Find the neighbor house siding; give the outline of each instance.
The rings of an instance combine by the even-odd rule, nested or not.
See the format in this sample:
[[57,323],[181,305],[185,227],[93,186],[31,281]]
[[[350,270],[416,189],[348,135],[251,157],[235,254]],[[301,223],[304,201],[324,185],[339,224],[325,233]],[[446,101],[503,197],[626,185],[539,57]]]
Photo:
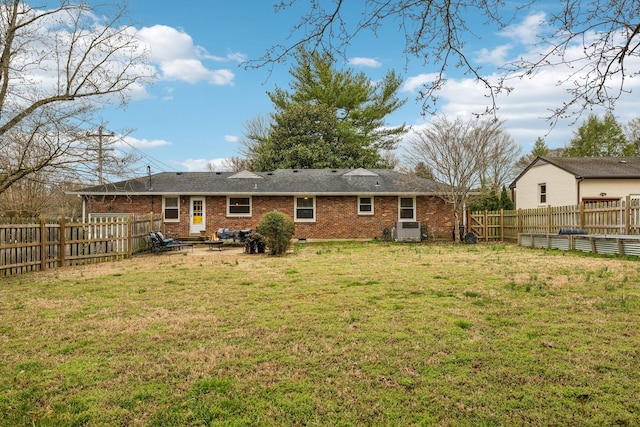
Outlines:
[[[398,196],[374,196],[375,209],[373,215],[358,215],[358,196],[353,196],[316,196],[316,220],[312,222],[296,222],[296,237],[312,239],[367,239],[380,238],[385,228],[391,230],[398,219]],[[255,229],[264,215],[269,212],[276,210],[292,218],[294,214],[294,196],[266,196],[254,195],[251,199],[252,216],[248,217],[227,216],[227,195],[224,196],[207,196],[205,200],[206,208],[206,234],[210,235],[220,228],[242,229],[247,228]],[[454,222],[451,210],[440,197],[418,196],[416,200],[416,220],[421,222],[422,228],[432,238],[450,238]],[[162,211],[162,196],[112,196],[88,198],[86,206],[87,212],[103,212],[145,214],[152,212],[158,213]],[[182,236],[189,236],[189,213],[190,195],[180,195],[180,223],[165,222],[165,231]]]
[[[578,203],[577,182],[575,176],[551,164],[541,164],[533,167],[517,181],[517,185],[515,195],[515,204],[518,209],[526,209],[544,207],[548,205],[553,206],[573,205]],[[546,203],[540,203],[539,198],[539,184],[546,184]]]
[[[628,195],[635,195],[640,194],[640,179],[589,179],[583,181],[580,187],[581,199],[616,198],[623,200]],[[605,196],[600,196],[602,192]]]

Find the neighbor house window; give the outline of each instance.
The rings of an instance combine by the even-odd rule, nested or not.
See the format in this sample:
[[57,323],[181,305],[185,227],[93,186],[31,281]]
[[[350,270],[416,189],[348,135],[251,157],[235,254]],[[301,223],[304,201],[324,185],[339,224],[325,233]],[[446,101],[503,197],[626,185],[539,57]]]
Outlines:
[[546,183],[541,183],[543,184],[539,184],[539,202],[540,204],[544,204],[547,203],[547,192]]
[[315,197],[295,197],[295,221],[306,221],[308,222],[315,221]]
[[164,218],[166,222],[179,222],[179,197],[164,197],[163,202],[163,206]]
[[358,198],[358,214],[363,215],[373,215],[374,211],[373,197],[367,196],[362,196]]
[[399,197],[399,218],[402,222],[402,220],[415,220],[416,215],[415,214],[415,199],[411,197]]
[[227,214],[230,216],[251,216],[251,197],[228,197],[227,210]]

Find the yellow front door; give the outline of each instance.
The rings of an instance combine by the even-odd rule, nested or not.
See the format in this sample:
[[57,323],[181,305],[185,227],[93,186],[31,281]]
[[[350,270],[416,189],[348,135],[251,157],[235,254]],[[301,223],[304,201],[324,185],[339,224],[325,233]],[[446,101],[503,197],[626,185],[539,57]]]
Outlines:
[[192,197],[191,200],[190,219],[191,217],[190,230],[190,234],[197,234],[201,232],[206,230],[206,226],[205,205],[205,199],[202,197]]

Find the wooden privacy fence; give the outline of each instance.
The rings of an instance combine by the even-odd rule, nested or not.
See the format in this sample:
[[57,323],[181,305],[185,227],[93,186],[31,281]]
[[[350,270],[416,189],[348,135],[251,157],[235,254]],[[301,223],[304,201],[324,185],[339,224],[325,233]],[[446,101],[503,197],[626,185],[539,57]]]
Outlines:
[[555,207],[549,206],[545,208],[475,212],[467,212],[467,229],[477,235],[479,240],[490,241],[517,241],[520,233],[535,234],[558,234],[561,228],[577,228],[586,230],[590,234],[640,235],[640,204],[627,198],[620,202],[584,203],[578,205]]
[[50,220],[44,218],[26,223],[0,224],[0,276],[7,276],[65,266],[107,261],[127,257],[147,247],[143,237],[151,231],[160,229],[163,220],[160,215],[152,213],[144,216],[121,216],[92,218],[83,223],[67,222],[65,218]]

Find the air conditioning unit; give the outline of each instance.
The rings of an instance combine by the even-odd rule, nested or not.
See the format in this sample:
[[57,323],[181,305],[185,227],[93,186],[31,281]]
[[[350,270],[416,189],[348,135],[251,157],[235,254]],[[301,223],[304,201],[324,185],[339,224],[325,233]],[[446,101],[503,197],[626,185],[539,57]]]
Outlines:
[[397,222],[395,227],[393,231],[393,237],[395,241],[400,242],[421,242],[421,231],[420,222],[410,221],[404,222]]

